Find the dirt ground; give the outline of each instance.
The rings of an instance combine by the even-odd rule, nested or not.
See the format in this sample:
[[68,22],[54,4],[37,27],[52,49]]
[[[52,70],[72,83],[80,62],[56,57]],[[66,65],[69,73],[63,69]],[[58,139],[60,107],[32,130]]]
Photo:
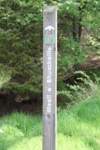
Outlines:
[[13,99],[11,95],[4,96],[0,95],[0,117],[2,117],[15,111],[19,112],[23,112],[27,113],[34,114],[42,113],[42,105],[41,103],[43,102],[37,102],[33,100],[34,101],[30,100],[32,101],[29,100],[29,101],[16,102],[14,98]]

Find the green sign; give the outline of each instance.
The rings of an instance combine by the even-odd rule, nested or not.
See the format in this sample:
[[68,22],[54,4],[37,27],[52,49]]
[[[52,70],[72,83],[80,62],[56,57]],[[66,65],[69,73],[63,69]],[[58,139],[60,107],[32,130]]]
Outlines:
[[45,37],[45,44],[54,44],[54,34],[46,34]]

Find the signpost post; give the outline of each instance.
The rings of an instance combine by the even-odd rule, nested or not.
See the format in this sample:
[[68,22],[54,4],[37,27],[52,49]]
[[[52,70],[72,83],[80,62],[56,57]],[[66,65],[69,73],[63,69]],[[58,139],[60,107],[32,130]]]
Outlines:
[[57,7],[53,6],[47,6],[44,8],[43,21],[43,150],[56,150],[56,104],[57,102],[56,103],[57,79]]

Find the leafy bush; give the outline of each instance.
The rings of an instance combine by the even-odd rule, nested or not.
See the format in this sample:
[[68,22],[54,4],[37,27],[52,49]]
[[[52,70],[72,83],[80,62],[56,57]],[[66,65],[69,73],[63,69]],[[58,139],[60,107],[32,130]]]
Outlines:
[[1,1],[0,2],[0,55],[0,68],[4,70],[4,68],[8,69],[11,73],[11,77],[10,81],[5,84],[4,87],[9,89],[15,93],[23,94],[27,93],[26,94],[30,91],[34,92],[35,93],[41,93],[41,85],[42,87],[41,79],[42,75],[41,64],[42,39],[42,14],[43,4],[42,0],[34,1],[23,1],[17,0],[19,1],[11,0],[7,1],[3,0]]
[[[94,49],[98,49],[99,43],[99,15],[99,11],[100,1],[92,1],[90,0],[86,1],[84,0],[80,2],[76,0],[64,1],[58,0],[60,1],[28,0],[1,0],[0,3],[0,71],[7,72],[8,69],[10,73],[9,83],[8,81],[2,85],[3,88],[9,89],[16,94],[19,94],[25,97],[31,93],[35,93],[40,94],[42,91],[42,42],[43,40],[42,35],[43,13],[43,7],[47,5],[56,5],[58,8],[58,90],[61,91],[66,89],[65,83],[63,82],[64,78],[68,78],[69,74],[68,68],[70,68],[73,66],[85,61],[87,57],[87,51]],[[89,31],[88,35],[83,33],[85,29]]]

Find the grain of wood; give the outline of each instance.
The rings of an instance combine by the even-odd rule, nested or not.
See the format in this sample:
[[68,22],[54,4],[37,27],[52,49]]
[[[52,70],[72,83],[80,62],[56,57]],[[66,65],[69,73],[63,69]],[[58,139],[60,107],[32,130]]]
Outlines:
[[43,150],[56,150],[56,121],[57,123],[56,116],[56,108],[57,104],[56,99],[57,95],[56,90],[57,92],[57,8],[54,6],[47,6],[44,8],[43,21]]

